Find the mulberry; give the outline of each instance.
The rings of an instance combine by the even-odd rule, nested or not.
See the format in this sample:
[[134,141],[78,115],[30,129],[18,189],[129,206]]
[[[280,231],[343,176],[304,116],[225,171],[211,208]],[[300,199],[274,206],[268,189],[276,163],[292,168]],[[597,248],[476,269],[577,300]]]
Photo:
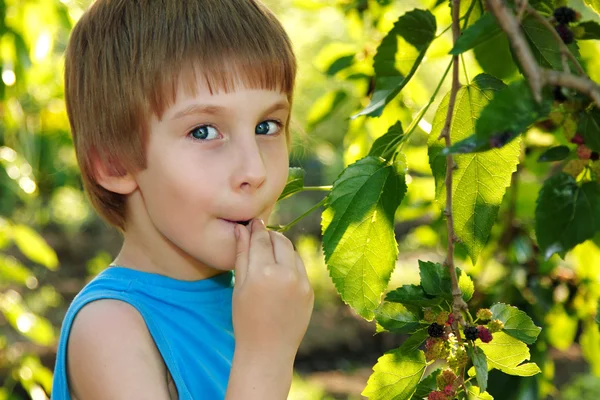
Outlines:
[[478,330],[479,330],[479,334],[478,336],[480,340],[484,343],[489,343],[493,338],[491,333],[486,327],[480,326]]
[[424,320],[427,322],[431,323],[435,321],[436,320],[436,316],[434,312],[430,309],[429,308],[424,310]]
[[600,158],[600,154],[597,152],[592,152],[591,157],[590,155],[590,160],[594,161],[598,161]]
[[564,25],[557,25],[555,28],[557,32],[565,44],[569,44],[573,43],[574,39],[574,35],[572,31],[570,30],[568,26]]
[[579,145],[581,145],[585,144],[585,140],[583,136],[579,133],[576,133],[574,137],[571,139],[571,143]]
[[567,96],[564,94],[563,89],[561,86],[555,86],[553,89],[553,94],[554,100],[555,100],[560,103],[562,103],[566,101],[567,100]]
[[493,315],[491,310],[489,309],[481,309],[477,311],[476,316],[479,319],[486,321],[491,319]]
[[428,333],[431,337],[435,338],[439,338],[443,336],[444,332],[444,326],[434,322],[430,325],[428,329]]
[[438,325],[444,326],[446,323],[448,319],[449,314],[447,311],[443,311],[438,314],[436,321]]
[[448,400],[448,398],[444,392],[440,391],[431,391],[428,396],[428,400]]
[[449,385],[453,385],[454,383],[457,378],[456,374],[451,370],[448,369],[444,369],[436,378],[436,383],[439,389],[440,388],[444,388]]
[[556,21],[560,24],[568,24],[577,21],[577,15],[576,11],[568,7],[563,6],[555,9],[554,12],[554,17]]
[[504,327],[503,321],[496,319],[491,321],[487,324],[488,329],[490,333],[493,333],[501,331]]
[[588,160],[591,158],[592,154],[592,150],[583,144],[582,144],[577,147],[577,151],[578,157],[582,160]]
[[464,329],[464,332],[466,339],[471,340],[475,340],[477,339],[479,335],[479,331],[477,327],[473,326],[469,326]]
[[448,354],[448,349],[446,345],[446,342],[441,339],[437,338],[428,338],[425,344],[425,356],[428,361],[445,358]]

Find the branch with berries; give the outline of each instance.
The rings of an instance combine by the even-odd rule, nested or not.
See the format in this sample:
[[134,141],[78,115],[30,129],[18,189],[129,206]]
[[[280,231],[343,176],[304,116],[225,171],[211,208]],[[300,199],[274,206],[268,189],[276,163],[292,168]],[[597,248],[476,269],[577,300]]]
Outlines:
[[[568,24],[576,20],[576,14],[571,9],[559,8],[555,11],[554,19],[558,23],[555,28],[548,21],[529,5],[525,5],[525,10],[541,22],[560,39],[559,46],[562,54],[573,62],[581,76],[574,75],[569,72],[546,69],[539,66],[523,34],[518,17],[508,8],[503,0],[486,0],[488,9],[495,17],[499,25],[506,34],[517,58],[521,65],[523,72],[529,83],[535,101],[541,102],[543,88],[547,85],[557,86],[572,89],[590,97],[599,109],[600,107],[600,87],[586,76],[580,65],[566,46],[574,40],[573,32],[568,28]],[[516,0],[516,6],[524,5],[523,0]]]

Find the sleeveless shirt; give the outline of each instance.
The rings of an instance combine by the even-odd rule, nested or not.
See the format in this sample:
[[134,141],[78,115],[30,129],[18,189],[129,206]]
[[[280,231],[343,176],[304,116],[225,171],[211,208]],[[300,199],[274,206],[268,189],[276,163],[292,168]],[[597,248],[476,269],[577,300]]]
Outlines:
[[224,399],[229,378],[235,345],[232,321],[231,305],[234,283],[234,275],[231,271],[206,279],[195,281],[181,281],[162,275],[116,266],[111,266],[100,273],[77,294],[67,311],[62,324],[53,379],[52,400],[71,400],[67,378],[67,345],[71,327],[76,314],[87,304],[98,299],[112,299],[124,301],[136,308],[143,318],[152,337],[174,381],[180,400]]

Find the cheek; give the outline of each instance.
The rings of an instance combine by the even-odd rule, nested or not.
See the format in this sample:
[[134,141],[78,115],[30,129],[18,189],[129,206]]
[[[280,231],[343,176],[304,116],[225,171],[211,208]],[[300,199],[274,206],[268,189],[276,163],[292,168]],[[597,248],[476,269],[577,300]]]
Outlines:
[[267,162],[267,169],[270,173],[274,188],[277,193],[277,198],[283,190],[287,182],[289,165],[289,157],[287,147],[284,142],[283,145],[273,147],[268,149],[268,153],[266,158]]

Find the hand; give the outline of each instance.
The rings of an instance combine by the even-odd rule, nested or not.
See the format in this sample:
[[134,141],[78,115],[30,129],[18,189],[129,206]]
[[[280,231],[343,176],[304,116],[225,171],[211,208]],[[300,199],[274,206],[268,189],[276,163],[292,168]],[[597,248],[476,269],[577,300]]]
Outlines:
[[258,354],[289,357],[293,360],[302,339],[307,329],[312,313],[314,301],[314,293],[307,276],[304,264],[288,239],[280,233],[268,231],[261,220],[253,220],[249,230],[240,225],[236,226],[237,250],[235,269],[236,276],[232,304],[232,313],[236,350]]

